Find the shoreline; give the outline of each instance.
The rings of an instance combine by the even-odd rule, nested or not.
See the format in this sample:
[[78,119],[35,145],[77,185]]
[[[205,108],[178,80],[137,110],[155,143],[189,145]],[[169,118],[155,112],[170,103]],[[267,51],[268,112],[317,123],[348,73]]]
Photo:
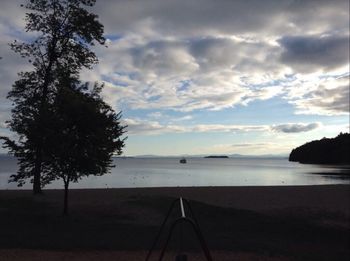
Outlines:
[[[70,216],[64,218],[61,214],[63,202],[63,190],[58,189],[52,190],[45,189],[43,196],[33,196],[31,190],[0,190],[0,222],[7,225],[2,228],[0,240],[0,256],[4,256],[6,260],[60,260],[65,258],[71,260],[95,260],[98,256],[102,260],[143,260],[173,200],[180,196],[188,199],[201,227],[205,238],[215,260],[348,260],[350,256],[349,244],[350,220],[350,185],[311,185],[306,186],[261,186],[239,187],[178,187],[144,188],[92,189],[73,189],[69,191],[70,202],[69,204]],[[186,238],[180,242],[174,241],[168,250],[176,251],[183,241],[188,249],[190,260],[200,260],[199,249]],[[173,256],[163,260],[174,260]],[[35,233],[41,235],[36,238]]]
[[[255,211],[275,211],[279,209],[298,208],[320,209],[330,211],[339,211],[350,217],[350,185],[344,184],[340,184],[332,185],[302,185],[292,186],[288,185],[278,186],[225,186],[219,187],[215,186],[193,187],[151,187],[129,188],[115,188],[69,189],[70,204],[80,205],[80,202],[91,201],[90,207],[93,207],[93,203],[99,204],[98,199],[99,197],[106,202],[121,204],[120,203],[134,197],[177,198],[182,197],[187,199],[221,207],[244,209]],[[63,189],[43,189],[43,195],[38,196],[40,199],[54,202],[59,205],[63,196]],[[37,198],[36,196],[33,197],[31,190],[0,190],[0,199],[7,194],[12,195]]]
[[[200,188],[198,189],[217,188],[219,189],[222,188],[226,189],[231,188],[282,188],[291,187],[295,188],[302,187],[315,187],[338,186],[350,186],[350,180],[348,184],[340,183],[320,184],[288,185],[289,184],[283,185],[285,184],[279,185],[247,185],[241,186],[243,185],[229,186],[173,186],[169,186],[141,187],[143,186],[137,187],[107,187],[85,188],[69,188],[70,191],[75,190],[75,191],[80,190],[121,190],[154,189],[156,190],[161,189],[193,189]],[[0,189],[0,193],[2,191],[32,191],[32,189],[24,188],[26,189],[18,188],[7,188],[5,189]],[[48,191],[57,191],[64,190],[63,185],[62,188],[43,188],[42,190],[43,192]],[[320,173],[310,173],[316,175],[320,175]],[[331,175],[330,173],[325,175]],[[335,175],[340,175],[339,173]]]

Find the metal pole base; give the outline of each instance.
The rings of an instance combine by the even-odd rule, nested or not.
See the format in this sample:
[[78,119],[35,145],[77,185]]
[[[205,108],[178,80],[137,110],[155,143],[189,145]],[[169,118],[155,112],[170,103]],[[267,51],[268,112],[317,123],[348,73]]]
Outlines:
[[187,260],[187,255],[181,254],[179,255],[177,255],[175,261],[187,261],[188,259]]
[[[167,214],[155,239],[151,248],[150,249],[146,258],[146,261],[149,261],[151,255],[160,237],[174,207],[176,202],[180,202],[180,208],[181,216],[172,222],[166,241],[161,251],[158,261],[162,261],[165,252],[168,244],[172,235],[174,228],[180,223],[189,223],[194,231],[201,246],[205,256],[208,261],[213,261],[212,257],[199,227],[199,225],[196,219],[188,201],[180,197],[179,199],[174,200]],[[187,261],[187,255],[183,254],[176,255],[176,261]],[[185,206],[187,207],[192,217],[192,218],[186,217]]]

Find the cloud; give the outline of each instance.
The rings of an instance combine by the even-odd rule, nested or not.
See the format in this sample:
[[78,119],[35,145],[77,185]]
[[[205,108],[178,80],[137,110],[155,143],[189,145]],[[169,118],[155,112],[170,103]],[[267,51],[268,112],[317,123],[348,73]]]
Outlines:
[[262,147],[266,147],[272,145],[277,145],[277,143],[265,142],[263,143],[237,143],[229,145],[235,148],[251,148]]
[[106,31],[118,31],[124,33],[137,30],[145,32],[151,24],[160,35],[180,35],[188,37],[217,34],[250,34],[260,31],[267,35],[271,35],[284,33],[295,34],[300,31],[310,34],[310,32],[326,31],[335,27],[348,31],[348,16],[349,4],[347,0],[327,1],[296,1],[282,0],[278,1],[272,0],[263,1],[257,0],[247,1],[243,0],[229,1],[194,0],[179,0],[175,1],[164,0],[127,1],[101,0],[96,3],[96,10],[106,27]]
[[193,116],[191,115],[185,115],[185,116],[177,118],[173,118],[172,121],[175,122],[188,121],[193,119]]
[[189,51],[196,60],[201,69],[205,71],[210,71],[214,69],[223,68],[230,68],[235,65],[235,64],[239,58],[240,52],[236,51],[240,49],[239,43],[237,41],[227,38],[220,38],[209,37],[205,38],[197,39],[190,42],[189,47]]
[[292,144],[287,141],[285,142],[278,142],[280,143],[272,142],[249,142],[235,143],[230,145],[232,154],[233,153],[240,153],[249,155],[250,154],[271,154],[271,152],[273,152],[272,154],[282,153],[286,153],[290,151],[293,146],[293,144]]
[[[234,125],[212,124],[200,124],[192,126],[188,126],[171,124],[162,124],[157,121],[152,121],[137,119],[133,119],[129,118],[124,120],[124,124],[128,125],[127,132],[128,130],[128,134],[148,135],[152,135],[168,133],[184,133],[195,132],[199,133],[222,132],[237,132],[260,131],[268,131],[269,127],[265,125]],[[180,120],[185,120],[184,118]]]
[[[109,49],[118,60],[111,59],[111,55],[104,51],[100,53],[100,65],[96,67],[97,74],[106,82],[106,98],[112,101],[112,96],[116,96],[114,103],[124,103],[128,107],[134,109],[169,109],[181,111],[206,110],[219,110],[235,106],[239,104],[246,104],[257,99],[268,99],[280,94],[282,90],[276,86],[269,86],[266,82],[272,82],[275,77],[283,77],[283,72],[270,56],[276,47],[266,42],[262,42],[258,44],[224,37],[219,38],[211,37],[191,40],[185,39],[167,40],[133,42],[128,37],[110,42]],[[252,55],[255,57],[254,62],[259,67],[256,72],[254,66],[249,69],[240,65]],[[263,72],[263,63],[269,68],[269,72]],[[91,74],[86,73],[87,78],[91,80]],[[256,84],[252,90],[250,84]]]
[[5,121],[1,119],[3,117],[0,117],[0,129],[6,129],[7,127],[7,125]]
[[[6,35],[13,35],[16,33],[18,37],[20,31],[17,29],[25,26],[25,22],[23,18],[24,10],[25,9],[20,7],[20,5],[24,3],[23,2],[22,0],[4,0],[1,2],[0,17],[0,27],[4,28],[2,29],[9,28],[13,30],[6,30]],[[2,36],[4,31],[3,31],[0,29]]]
[[234,154],[253,155],[257,155],[270,154],[273,152],[272,154],[286,154],[290,152],[290,150],[296,145],[286,142],[282,143],[266,142],[241,142],[243,143],[225,144],[216,144],[212,146],[202,147],[197,147],[195,152],[202,154]]
[[[332,102],[322,103],[322,96],[319,91],[335,96],[337,93],[324,89],[318,84],[316,88],[308,89],[298,98],[291,95],[291,88],[300,85],[303,89],[308,83],[299,78],[294,82],[290,82],[290,75],[297,77],[304,73],[317,73],[317,77],[323,76],[319,70],[332,70],[348,62],[348,49],[344,43],[349,39],[348,26],[348,1],[295,1],[283,0],[279,1],[241,0],[236,1],[186,0],[173,1],[165,0],[125,1],[99,0],[93,9],[105,27],[105,34],[108,39],[108,48],[98,46],[94,47],[100,61],[93,71],[82,72],[82,80],[106,82],[103,97],[117,110],[149,109],[162,110],[166,109],[185,112],[213,110],[221,110],[249,104],[257,100],[266,100],[282,95],[295,106],[299,113],[318,110],[318,114],[337,114],[344,113],[345,107],[346,89],[338,89],[343,95]],[[0,94],[3,98],[10,88],[12,82],[17,78],[16,73],[22,68],[23,60],[10,53],[5,43],[22,35],[24,10],[18,7],[17,2],[4,0],[0,11],[1,35],[0,56],[5,57],[1,61],[0,74],[2,81]]]
[[180,117],[174,116],[164,113],[162,113],[158,111],[150,113],[149,112],[146,116],[152,120],[164,121],[168,121],[169,123],[178,122],[188,121],[193,119],[193,116],[191,115],[185,115]]
[[188,75],[192,73],[198,69],[198,65],[193,57],[187,52],[186,48],[183,44],[173,41],[158,41],[156,42],[150,42],[143,46],[140,46],[130,49],[130,54],[132,58],[133,64],[136,68],[143,69],[143,72],[153,74],[159,76],[165,75],[169,77],[169,76]]
[[171,133],[184,132],[185,128],[181,126],[175,125],[163,125],[158,122],[154,121],[150,121],[135,119],[131,119],[127,118],[129,119],[124,119],[123,122],[128,126],[127,129],[127,133],[133,135],[131,134],[150,135],[155,135],[167,133]]
[[278,132],[289,133],[296,133],[307,132],[318,128],[322,125],[319,123],[311,123],[307,124],[301,123],[289,123],[285,124],[275,125],[271,126],[271,130]]
[[312,36],[285,36],[278,41],[280,43],[284,50],[281,56],[281,61],[286,64],[291,66],[299,72],[312,72],[319,69],[328,71],[345,65],[349,62],[349,36],[339,35],[330,35],[326,36],[320,35],[316,35]]
[[[280,56],[286,56],[286,49],[277,39],[284,40],[287,48],[287,40],[298,36],[303,37],[302,33],[309,35],[320,35],[336,27],[339,38],[347,34],[347,14],[342,11],[349,5],[345,0],[331,4],[326,1],[304,1],[300,2],[282,1],[267,1],[263,4],[259,1],[248,2],[244,1],[221,2],[215,3],[205,0],[197,2],[187,1],[176,2],[155,0],[142,2],[98,1],[96,9],[106,27],[106,33],[110,32],[110,41],[108,52],[104,49],[99,54],[101,62],[97,68],[99,76],[109,83],[107,89],[122,89],[124,84],[128,90],[105,90],[114,96],[107,99],[130,109],[168,109],[187,112],[198,110],[220,110],[234,107],[241,104],[246,105],[256,100],[267,100],[287,92],[284,85],[294,73],[299,71],[288,63],[281,63]],[[311,70],[318,70],[318,67],[307,66]],[[221,14],[213,20],[212,14]],[[204,16],[207,11],[212,15]],[[312,12],[317,12],[318,16],[313,15]],[[246,12],[252,15],[247,18]],[[320,21],[319,16],[326,19]],[[172,10],[171,15],[167,10]]]
[[190,128],[191,131],[196,132],[238,132],[259,131],[266,131],[268,130],[268,126],[264,125],[233,125],[213,124],[200,124]]
[[157,112],[149,113],[147,116],[151,118],[158,119],[164,117],[163,113],[162,113],[158,111]]
[[298,93],[303,96],[298,98],[291,101],[296,107],[298,114],[303,114],[326,115],[348,115],[350,110],[349,105],[350,96],[349,93],[349,75],[344,77],[334,78],[327,79],[321,84],[316,87],[310,89],[304,88],[304,93]]

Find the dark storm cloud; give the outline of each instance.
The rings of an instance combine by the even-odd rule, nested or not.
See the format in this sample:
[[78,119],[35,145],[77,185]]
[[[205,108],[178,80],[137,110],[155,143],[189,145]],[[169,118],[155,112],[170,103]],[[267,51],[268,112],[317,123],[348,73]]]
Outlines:
[[297,133],[310,131],[320,127],[320,123],[300,124],[302,123],[288,123],[290,124],[285,124],[275,125],[271,127],[272,130],[277,132],[290,133]]
[[330,30],[335,26],[339,29],[347,31],[348,25],[348,13],[349,4],[347,0],[337,0],[333,1],[319,0],[297,1],[299,0],[269,0],[265,1],[257,0],[237,0],[233,1],[227,0],[214,1],[210,0],[153,0],[133,1],[97,0],[96,9],[100,15],[102,21],[105,25],[107,30],[118,30],[122,32],[135,29],[135,27],[142,27],[142,20],[151,19],[158,31],[162,33],[174,35],[205,35],[218,33],[239,34],[244,33],[261,32],[265,34],[270,34],[271,32],[288,33],[288,31],[303,28],[314,31],[319,29],[322,31]]
[[349,36],[286,36],[278,40],[284,50],[281,56],[281,61],[299,71],[313,71],[316,69],[325,69],[327,70],[336,68],[345,65],[349,62]]
[[[191,35],[197,31],[202,33],[207,30],[234,31],[253,31],[259,26],[266,24],[270,21],[264,14],[278,8],[285,7],[286,3],[269,3],[258,0],[250,1],[229,1],[189,0],[172,1],[166,0],[124,1],[111,1],[103,0],[97,2],[97,7],[101,15],[101,19],[105,18],[107,28],[113,25],[121,30],[128,29],[133,29],[137,22],[143,19],[152,18],[157,25],[158,29],[167,33],[172,33],[176,34],[179,32]],[[242,15],[242,10],[246,11],[246,15]]]

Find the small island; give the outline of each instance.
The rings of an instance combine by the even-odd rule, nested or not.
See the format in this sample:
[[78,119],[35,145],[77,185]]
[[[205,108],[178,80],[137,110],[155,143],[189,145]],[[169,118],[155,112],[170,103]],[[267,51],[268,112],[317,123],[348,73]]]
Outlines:
[[208,156],[203,157],[205,158],[230,158],[228,156],[224,155],[212,155]]
[[289,161],[310,164],[350,164],[350,133],[340,133],[337,137],[333,138],[326,138],[309,142],[292,150],[289,157]]

